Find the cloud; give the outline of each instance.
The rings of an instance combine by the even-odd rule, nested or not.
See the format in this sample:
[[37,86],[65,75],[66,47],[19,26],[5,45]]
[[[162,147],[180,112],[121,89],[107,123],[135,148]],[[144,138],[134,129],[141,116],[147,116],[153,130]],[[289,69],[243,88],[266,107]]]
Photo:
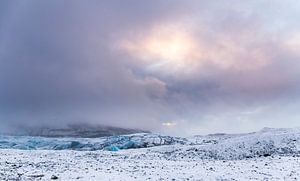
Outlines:
[[[282,126],[282,119],[285,115],[289,125],[296,125],[294,120],[300,115],[293,109],[299,105],[299,78],[300,66],[297,39],[298,23],[289,17],[297,17],[299,10],[292,5],[297,1],[268,1],[263,3],[259,1],[244,2],[238,1],[162,1],[140,2],[130,0],[126,1],[102,2],[93,1],[89,2],[73,1],[69,3],[60,1],[0,2],[0,120],[2,125],[53,125],[58,126],[76,122],[83,122],[128,127],[134,127],[166,132],[172,134],[186,134],[207,133],[216,131],[225,132],[237,132],[254,130],[266,126]],[[164,123],[173,123],[167,129]],[[280,119],[271,115],[276,112]],[[280,7],[292,7],[284,9],[277,11]],[[281,110],[279,105],[286,105]],[[233,129],[230,124],[237,125]],[[253,114],[242,114],[246,112]]]

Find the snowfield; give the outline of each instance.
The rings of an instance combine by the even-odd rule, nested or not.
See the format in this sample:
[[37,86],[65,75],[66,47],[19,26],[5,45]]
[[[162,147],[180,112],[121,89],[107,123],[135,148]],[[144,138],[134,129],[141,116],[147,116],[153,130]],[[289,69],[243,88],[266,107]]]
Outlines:
[[246,159],[240,160],[225,160],[203,159],[196,160],[187,158],[175,160],[176,159],[167,159],[159,154],[154,156],[145,157],[146,150],[136,151],[138,150],[126,150],[118,152],[97,151],[95,152],[86,151],[82,152],[78,151],[50,151],[40,150],[36,151],[8,150],[1,150],[0,173],[1,180],[49,180],[56,177],[61,180],[248,180],[253,179],[264,180],[296,180],[300,178],[300,157],[280,156]]
[[195,136],[188,138],[177,138],[149,133],[89,139],[25,137],[19,137],[1,136],[0,142],[0,180],[83,180],[300,180],[300,129],[274,129],[266,128],[258,132],[245,134],[218,134],[203,136]]

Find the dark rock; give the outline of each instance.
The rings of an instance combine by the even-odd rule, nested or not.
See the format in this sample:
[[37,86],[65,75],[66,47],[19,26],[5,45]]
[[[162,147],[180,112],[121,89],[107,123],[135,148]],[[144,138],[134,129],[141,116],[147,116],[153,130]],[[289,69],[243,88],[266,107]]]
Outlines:
[[52,175],[51,178],[53,180],[57,180],[59,178],[55,175]]

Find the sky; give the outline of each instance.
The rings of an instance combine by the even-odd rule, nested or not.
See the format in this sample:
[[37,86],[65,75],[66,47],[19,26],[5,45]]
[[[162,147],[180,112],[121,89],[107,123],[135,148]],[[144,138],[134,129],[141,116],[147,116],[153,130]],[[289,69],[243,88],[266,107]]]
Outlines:
[[128,0],[101,1],[57,0],[31,0],[27,1],[17,0],[1,0],[0,5],[0,116],[1,130],[11,129],[20,126],[49,126],[62,127],[70,124],[85,123],[144,129],[174,135],[184,135],[205,134],[218,132],[235,133],[255,131],[265,127],[300,127],[300,2],[296,0],[254,0],[250,1],[230,0],[223,1],[185,0],[154,0],[150,1]]

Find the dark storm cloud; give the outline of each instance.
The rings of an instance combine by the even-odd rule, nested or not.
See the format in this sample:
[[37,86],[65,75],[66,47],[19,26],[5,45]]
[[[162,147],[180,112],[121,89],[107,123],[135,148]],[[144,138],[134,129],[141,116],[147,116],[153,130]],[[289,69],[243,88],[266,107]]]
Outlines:
[[[123,1],[91,1],[87,2],[79,1],[0,1],[0,120],[3,125],[17,125],[24,124],[40,125],[49,124],[60,125],[78,122],[84,122],[160,130],[163,122],[176,122],[181,129],[173,128],[175,132],[187,130],[187,133],[222,131],[221,127],[214,127],[214,125],[238,124],[237,128],[224,127],[224,131],[243,131],[249,129],[256,129],[263,126],[282,126],[281,121],[268,122],[272,119],[271,112],[278,110],[278,105],[284,102],[288,107],[281,115],[289,114],[298,103],[299,77],[299,53],[293,50],[299,45],[289,44],[289,40],[294,38],[295,22],[289,18],[285,24],[281,24],[286,17],[299,15],[294,10],[290,12],[283,11],[274,16],[275,9],[283,4],[279,1],[274,2],[271,9],[264,9],[270,5],[255,1],[250,3],[234,1],[224,2],[186,1]],[[164,74],[164,72],[149,72],[137,57],[129,56],[115,46],[124,37],[144,36],[152,26],[170,22],[183,22],[184,25],[193,24],[193,38],[204,51],[219,56],[210,56],[204,61],[211,62],[230,62],[230,66],[221,67],[214,63],[208,63],[203,66],[195,66],[189,75],[180,72],[175,74]],[[268,61],[267,65],[257,68],[252,68],[261,63],[260,59]],[[297,113],[288,116],[293,126]],[[265,114],[268,118],[267,122],[260,121]],[[285,6],[291,6],[294,1],[287,1]],[[293,29],[290,35],[288,29]],[[287,104],[293,100],[293,104]]]

